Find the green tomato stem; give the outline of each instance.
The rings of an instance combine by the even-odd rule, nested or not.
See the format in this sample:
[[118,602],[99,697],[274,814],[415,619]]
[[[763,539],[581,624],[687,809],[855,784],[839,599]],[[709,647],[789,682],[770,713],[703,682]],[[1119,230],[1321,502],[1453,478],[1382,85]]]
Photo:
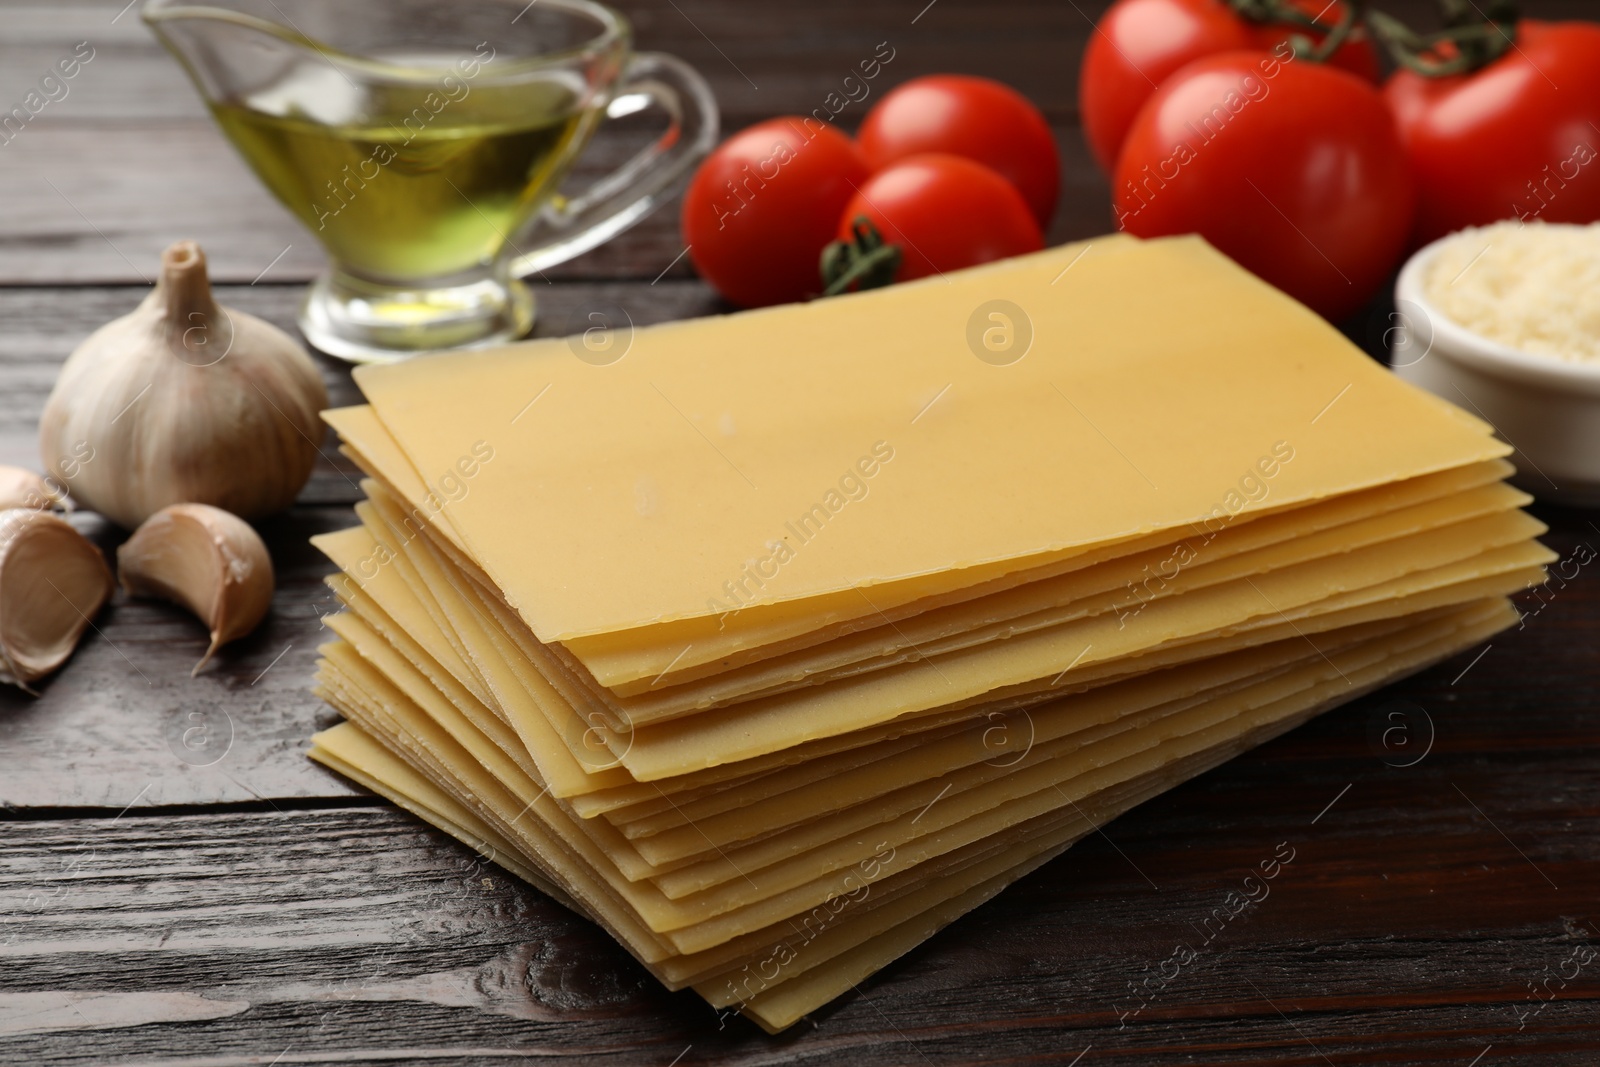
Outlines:
[[1439,0],[1443,29],[1430,34],[1419,34],[1399,20],[1384,12],[1372,11],[1366,17],[1375,37],[1384,44],[1397,65],[1425,77],[1439,78],[1471,73],[1486,66],[1502,56],[1515,45],[1520,6],[1516,0]]
[[892,282],[902,260],[902,251],[899,246],[887,243],[879,232],[865,216],[857,216],[852,223],[852,240],[831,242],[822,252],[820,264],[825,296],[837,295],[853,288],[866,289],[886,286]]

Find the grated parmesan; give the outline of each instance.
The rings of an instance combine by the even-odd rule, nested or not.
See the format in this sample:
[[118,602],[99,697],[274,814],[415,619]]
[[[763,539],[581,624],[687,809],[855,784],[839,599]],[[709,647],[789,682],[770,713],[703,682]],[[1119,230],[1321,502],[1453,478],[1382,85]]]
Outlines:
[[1440,248],[1423,285],[1428,299],[1437,310],[1476,334],[1527,353],[1571,362],[1600,363],[1600,223],[1589,226],[1518,222],[1514,220],[1461,231]]

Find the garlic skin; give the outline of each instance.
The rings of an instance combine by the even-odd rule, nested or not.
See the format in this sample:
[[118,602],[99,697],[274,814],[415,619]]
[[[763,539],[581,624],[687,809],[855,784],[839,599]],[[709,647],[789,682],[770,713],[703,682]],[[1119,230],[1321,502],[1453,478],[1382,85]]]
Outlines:
[[306,351],[284,332],[254,316],[220,307],[212,296],[204,254],[193,241],[180,241],[165,250],[158,284],[134,311],[97,329],[68,358],[40,418],[40,450],[45,467],[82,504],[130,530],[167,505],[183,502],[209,503],[250,519],[288,508],[308,478],[324,431],[317,414],[328,405],[325,385]]
[[71,511],[70,503],[52,484],[40,476],[22,468],[0,465],[0,509],[23,508],[35,510],[48,510],[54,508]]
[[86,628],[114,591],[113,578],[100,551],[63,518],[51,512],[29,508],[0,510],[0,682],[15,684],[32,693],[29,684],[55,671],[72,653]]
[[116,552],[121,585],[130,596],[166,599],[185,607],[208,626],[211,644],[190,675],[196,676],[221,646],[253,631],[268,611],[274,590],[274,574],[268,550],[255,530],[237,516],[210,505],[186,503],[168,506],[147,519]]

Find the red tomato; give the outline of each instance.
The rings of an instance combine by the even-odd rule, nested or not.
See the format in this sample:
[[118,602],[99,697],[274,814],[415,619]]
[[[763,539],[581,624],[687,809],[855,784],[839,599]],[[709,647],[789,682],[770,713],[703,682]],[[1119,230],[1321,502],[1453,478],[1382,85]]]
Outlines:
[[[1084,56],[1080,77],[1080,104],[1085,132],[1096,160],[1107,173],[1114,170],[1119,151],[1143,103],[1171,75],[1195,59],[1224,52],[1255,48],[1271,51],[1295,33],[1294,27],[1249,23],[1220,0],[1117,0],[1098,22]],[[1376,82],[1379,74],[1377,54],[1362,30],[1333,55],[1331,63]],[[1330,25],[1344,12],[1344,0],[1293,0],[1296,7]]]
[[1165,82],[1141,112],[1127,140],[1113,182],[1119,226],[1141,237],[1196,232],[1242,265],[1331,319],[1343,318],[1360,308],[1387,279],[1406,245],[1414,207],[1413,183],[1395,126],[1378,91],[1352,74],[1302,61],[1283,62],[1262,53],[1232,53],[1200,59]]
[[1099,165],[1108,173],[1114,170],[1122,144],[1143,104],[1162,82],[1184,65],[1206,55],[1249,48],[1254,43],[1246,26],[1221,0],[1118,0],[1102,17],[1091,36],[1081,67],[1079,96],[1084,131]]
[[1044,248],[1041,232],[1021,194],[996,172],[962,157],[933,153],[912,157],[873,175],[850,201],[836,221],[839,240],[850,240],[855,219],[865,216],[888,242],[901,246],[903,259],[894,280],[902,281],[955,270]]
[[1402,69],[1391,78],[1384,91],[1417,177],[1419,196],[1416,240],[1423,243],[1464,227],[1512,217],[1586,223],[1600,218],[1600,26],[1580,22],[1550,23],[1523,21],[1518,26],[1516,47],[1476,73],[1433,79]]
[[841,211],[869,173],[852,139],[812,118],[780,117],[750,127],[724,141],[698,168],[685,195],[681,219],[683,237],[698,272],[731,302],[747,307],[797,301],[821,291],[817,265],[823,248],[833,240]]
[[1041,228],[1047,226],[1055,208],[1059,184],[1059,164],[1055,141],[1045,117],[1026,97],[997,81],[962,75],[937,75],[918,78],[894,88],[867,114],[856,138],[869,167],[875,172],[908,157],[931,152],[958,155],[983,164],[1013,183],[1027,202]]

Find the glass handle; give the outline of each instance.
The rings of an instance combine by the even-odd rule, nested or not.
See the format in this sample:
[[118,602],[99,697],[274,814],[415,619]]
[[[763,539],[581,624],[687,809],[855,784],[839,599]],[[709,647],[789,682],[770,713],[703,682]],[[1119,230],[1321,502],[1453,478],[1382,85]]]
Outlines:
[[718,137],[718,109],[708,84],[686,63],[666,54],[641,53],[633,56],[607,109],[608,118],[618,118],[654,105],[667,113],[670,125],[658,139],[579,195],[542,210],[537,218],[556,233],[551,242],[513,258],[512,273],[520,278],[581,255],[633,225],[657,207],[678,180],[713,147]]

